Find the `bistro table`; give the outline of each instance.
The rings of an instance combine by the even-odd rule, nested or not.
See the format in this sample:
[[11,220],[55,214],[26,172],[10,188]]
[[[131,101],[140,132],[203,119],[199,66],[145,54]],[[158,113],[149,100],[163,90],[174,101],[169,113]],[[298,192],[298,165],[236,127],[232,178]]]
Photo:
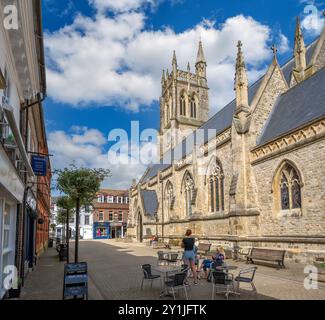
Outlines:
[[152,269],[154,270],[161,274],[161,278],[163,282],[162,291],[159,297],[170,296],[169,294],[166,286],[165,283],[168,279],[168,277],[170,273],[176,273],[181,270],[179,266],[171,265],[160,265],[154,266],[153,264]]
[[160,251],[162,256],[163,256],[166,261],[171,259],[171,255],[173,254],[177,254],[178,255],[178,259],[177,260],[181,261],[182,259],[183,251]]

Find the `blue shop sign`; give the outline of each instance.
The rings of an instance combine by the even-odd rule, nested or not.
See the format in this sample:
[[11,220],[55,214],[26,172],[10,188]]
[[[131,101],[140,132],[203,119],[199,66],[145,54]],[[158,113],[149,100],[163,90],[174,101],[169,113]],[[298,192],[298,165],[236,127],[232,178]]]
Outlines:
[[47,175],[47,157],[40,156],[36,155],[32,155],[31,159],[32,164],[32,168],[36,176],[43,176],[43,177]]

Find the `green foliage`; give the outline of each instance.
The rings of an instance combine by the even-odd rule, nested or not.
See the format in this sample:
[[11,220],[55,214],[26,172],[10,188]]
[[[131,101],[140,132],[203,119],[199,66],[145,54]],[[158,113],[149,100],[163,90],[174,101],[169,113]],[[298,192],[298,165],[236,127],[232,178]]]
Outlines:
[[67,196],[62,196],[58,198],[56,203],[59,208],[72,210],[75,206],[75,202],[70,198]]
[[83,168],[85,167],[77,168],[73,163],[70,167],[59,170],[55,170],[55,174],[57,174],[57,182],[56,186],[58,190],[65,194],[67,196],[75,203],[78,198],[81,204],[86,205],[91,204],[96,195],[100,188],[101,183],[105,178],[110,176],[110,170],[99,168],[101,169],[97,169]]

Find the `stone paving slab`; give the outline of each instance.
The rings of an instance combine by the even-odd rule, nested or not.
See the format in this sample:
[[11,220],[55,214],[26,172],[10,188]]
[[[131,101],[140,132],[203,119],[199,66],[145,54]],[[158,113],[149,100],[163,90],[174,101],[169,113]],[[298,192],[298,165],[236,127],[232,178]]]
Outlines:
[[[124,299],[147,300],[159,299],[160,290],[159,279],[151,289],[148,283],[142,291],[140,287],[142,278],[141,265],[146,263],[157,264],[157,250],[138,243],[126,243],[113,240],[82,240],[80,244],[80,261],[87,261],[89,270],[89,299],[102,300],[120,300]],[[257,295],[251,292],[250,286],[241,287],[241,297],[231,296],[230,299],[252,300],[293,299],[305,299],[314,300],[325,299],[325,284],[319,284],[318,290],[306,290],[303,285],[305,276],[304,271],[305,265],[288,263],[285,270],[277,270],[273,267],[258,265],[258,270],[254,281],[258,291]],[[29,275],[22,293],[22,299],[33,300],[39,300],[44,299],[49,300],[62,298],[63,268],[65,263],[59,262],[55,249],[48,249],[41,258],[34,272]],[[197,286],[191,286],[189,293],[189,299],[202,300],[211,299],[211,284],[202,279]],[[233,272],[236,276],[238,271],[249,266],[244,262],[236,262],[232,260],[227,260],[227,264],[239,267]],[[225,298],[222,296],[216,296],[216,300]],[[71,248],[71,255],[73,258],[73,242]],[[183,299],[181,292],[178,299]],[[171,298],[163,298],[167,300]]]

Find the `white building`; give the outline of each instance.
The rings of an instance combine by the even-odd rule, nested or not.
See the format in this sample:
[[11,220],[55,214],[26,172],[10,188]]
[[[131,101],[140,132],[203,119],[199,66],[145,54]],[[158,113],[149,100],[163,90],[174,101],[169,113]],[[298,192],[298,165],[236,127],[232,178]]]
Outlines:
[[38,151],[38,142],[42,134],[41,105],[41,100],[45,93],[45,81],[44,56],[42,34],[40,1],[14,1],[0,0],[0,7],[0,158],[0,301],[4,296],[8,288],[4,286],[4,281],[9,274],[8,267],[15,265],[18,270],[18,276],[23,278],[35,259],[36,213],[37,194],[36,179],[31,164],[30,154]]
[[[92,213],[89,207],[81,207],[80,211],[79,228],[79,234],[82,239],[93,239],[93,220]],[[56,238],[65,239],[66,235],[66,225],[58,223],[57,218],[59,210],[56,204],[57,197],[52,197],[52,210],[51,224],[56,224],[55,232],[52,236]],[[70,217],[69,229],[70,227],[71,237],[74,238],[75,236],[75,214]]]

